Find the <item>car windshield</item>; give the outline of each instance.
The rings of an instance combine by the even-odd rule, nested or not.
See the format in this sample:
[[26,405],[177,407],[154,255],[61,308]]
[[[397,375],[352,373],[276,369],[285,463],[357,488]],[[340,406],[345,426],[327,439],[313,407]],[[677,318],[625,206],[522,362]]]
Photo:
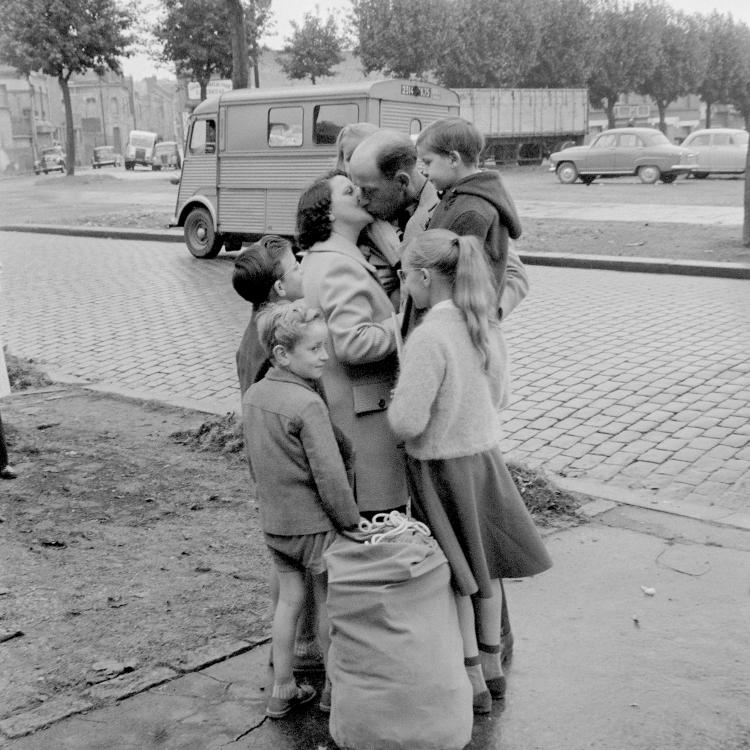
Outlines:
[[60,148],[58,147],[53,147],[49,148],[44,148],[42,151],[42,155],[57,155],[62,153]]

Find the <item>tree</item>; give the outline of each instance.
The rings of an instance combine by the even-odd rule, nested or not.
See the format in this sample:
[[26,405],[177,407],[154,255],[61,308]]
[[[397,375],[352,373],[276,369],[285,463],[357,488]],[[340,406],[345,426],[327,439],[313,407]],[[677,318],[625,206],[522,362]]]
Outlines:
[[0,59],[25,75],[38,71],[57,78],[63,95],[66,124],[66,170],[69,177],[75,174],[75,136],[69,82],[72,76],[92,70],[101,75],[108,70],[120,72],[119,58],[128,55],[127,49],[130,39],[127,31],[132,21],[129,11],[122,9],[112,0],[0,0],[0,12],[3,22],[0,32]]
[[451,4],[447,23],[450,33],[442,44],[433,51],[437,79],[445,85],[452,87],[517,87],[537,59],[541,40],[540,21],[545,0],[463,0]]
[[659,128],[666,134],[666,108],[674,101],[695,91],[704,74],[705,68],[705,54],[697,20],[682,13],[676,12],[661,2],[647,6],[647,13],[651,16],[653,26],[657,31],[659,38],[654,66],[636,88],[636,92],[651,97],[657,105],[659,116]]
[[656,64],[659,43],[658,30],[651,25],[646,4],[621,3],[617,0],[602,0],[594,10],[592,32],[596,45],[596,52],[588,82],[590,103],[595,107],[605,109],[610,127],[615,127],[614,107],[621,95],[634,91],[641,87],[648,71],[653,70]]
[[449,34],[448,17],[448,0],[353,0],[352,20],[359,40],[354,52],[361,60],[365,73],[379,71],[402,78],[421,77],[434,70],[445,50]]
[[592,5],[590,0],[548,0],[542,7],[539,29],[540,35],[538,48],[535,62],[524,74],[521,85],[525,87],[580,87],[585,86],[592,69],[594,54],[594,41],[591,33],[592,21]]
[[241,0],[226,0],[229,22],[229,30],[231,39],[232,57],[232,82],[233,88],[248,88],[248,66],[249,60],[244,8],[243,8]]
[[730,86],[741,70],[741,61],[745,51],[740,44],[741,35],[731,15],[714,12],[703,19],[702,28],[706,58],[705,73],[696,90],[706,105],[706,127],[711,128],[712,104],[729,101],[730,96]]
[[310,78],[314,86],[318,78],[333,75],[333,68],[345,58],[341,55],[342,39],[338,32],[335,19],[330,13],[325,23],[316,15],[306,12],[301,26],[292,20],[291,24],[293,31],[292,35],[286,39],[282,53],[277,56],[277,60],[287,77],[294,79]]

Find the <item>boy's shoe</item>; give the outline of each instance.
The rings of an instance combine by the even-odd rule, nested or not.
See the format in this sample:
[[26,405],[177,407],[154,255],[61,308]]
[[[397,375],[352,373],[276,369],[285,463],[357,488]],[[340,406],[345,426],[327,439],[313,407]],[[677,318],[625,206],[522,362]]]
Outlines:
[[313,700],[317,696],[317,691],[310,685],[304,684],[297,686],[297,691],[296,695],[288,699],[278,698],[273,696],[269,698],[265,712],[266,716],[272,719],[279,719],[284,717],[297,708]]
[[324,713],[329,714],[331,710],[332,688],[330,681],[326,680],[325,684],[321,692],[321,695],[319,703],[319,710]]

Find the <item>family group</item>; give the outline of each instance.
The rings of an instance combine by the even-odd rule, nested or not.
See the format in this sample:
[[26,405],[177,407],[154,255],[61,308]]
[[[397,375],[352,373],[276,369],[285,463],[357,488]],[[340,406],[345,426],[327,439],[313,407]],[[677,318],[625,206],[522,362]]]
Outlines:
[[[233,288],[254,307],[237,355],[246,448],[264,535],[273,562],[272,691],[267,703],[266,716],[280,718],[317,697],[315,689],[295,679],[295,667],[316,652],[315,637],[324,663],[329,646],[324,553],[337,534],[351,532],[380,513],[407,510],[430,529],[448,561],[475,713],[487,713],[506,690],[505,670],[514,646],[502,579],[536,575],[551,566],[549,557],[506,467],[500,448],[500,413],[509,398],[508,360],[500,323],[528,293],[528,276],[511,242],[522,233],[518,214],[497,172],[479,169],[482,135],[466,119],[450,118],[431,123],[416,139],[362,123],[345,127],[339,134],[337,167],[308,187],[299,199],[295,240],[303,259],[299,263],[290,241],[268,235],[236,256]],[[318,701],[321,711],[331,710],[331,682],[327,679]]]

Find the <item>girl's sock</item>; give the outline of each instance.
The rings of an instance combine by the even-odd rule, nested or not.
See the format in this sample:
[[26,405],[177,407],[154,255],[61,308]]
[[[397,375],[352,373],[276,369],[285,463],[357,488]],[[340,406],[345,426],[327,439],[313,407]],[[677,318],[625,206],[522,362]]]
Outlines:
[[473,696],[473,707],[474,713],[490,713],[491,707],[492,699],[484,678],[479,656],[467,657],[464,660],[466,671],[472,686]]
[[504,675],[501,660],[501,649],[500,644],[496,644],[491,645],[479,643],[479,660],[481,664],[487,687],[493,698],[503,698],[506,690],[506,679]]
[[272,694],[272,697],[284,700],[289,700],[293,698],[297,695],[298,687],[295,679],[284,683],[278,683],[274,682]]

